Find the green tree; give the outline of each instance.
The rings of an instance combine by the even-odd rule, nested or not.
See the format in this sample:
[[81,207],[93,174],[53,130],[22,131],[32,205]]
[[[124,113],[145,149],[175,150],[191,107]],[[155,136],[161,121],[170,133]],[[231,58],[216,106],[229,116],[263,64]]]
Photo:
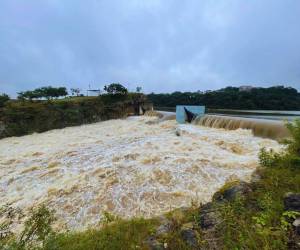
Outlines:
[[59,87],[57,88],[49,86],[47,87],[43,87],[36,90],[40,93],[41,97],[44,97],[48,99],[53,98],[57,98],[62,96],[66,96],[68,93],[66,88],[64,87]]
[[42,97],[39,92],[35,90],[36,91],[29,91],[19,92],[18,95],[18,99],[25,100],[25,99],[28,100],[37,99]]
[[104,89],[107,93],[112,94],[127,94],[128,92],[128,90],[122,85],[118,83],[111,83],[113,84],[106,85],[105,84]]
[[18,98],[21,99],[25,99],[29,100],[43,98],[49,99],[53,98],[57,98],[59,97],[68,95],[67,89],[65,87],[61,87],[55,88],[56,87],[46,86],[48,87],[44,87],[38,88],[32,91],[27,91],[18,93]]
[[10,97],[6,94],[4,93],[0,95],[0,107],[3,107],[8,100],[10,100]]

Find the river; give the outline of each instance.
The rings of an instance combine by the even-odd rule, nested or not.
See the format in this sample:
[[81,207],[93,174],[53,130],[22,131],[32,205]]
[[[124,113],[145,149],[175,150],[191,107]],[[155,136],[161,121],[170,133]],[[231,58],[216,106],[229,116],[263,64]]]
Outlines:
[[43,203],[54,209],[57,220],[55,226],[60,229],[83,229],[93,226],[97,226],[103,217],[103,213],[107,211],[123,218],[127,218],[139,216],[148,217],[162,214],[176,208],[190,206],[191,202],[202,203],[208,202],[214,193],[228,181],[237,179],[249,181],[253,172],[258,165],[258,151],[263,147],[277,151],[283,147],[273,140],[254,137],[249,130],[240,129],[228,131],[189,124],[177,124],[175,120],[158,121],[156,117],[130,117],[125,119],[107,121],[85,125],[53,130],[38,134],[37,133],[20,137],[11,137],[0,140],[0,206],[7,204],[21,209],[26,216],[30,208]]

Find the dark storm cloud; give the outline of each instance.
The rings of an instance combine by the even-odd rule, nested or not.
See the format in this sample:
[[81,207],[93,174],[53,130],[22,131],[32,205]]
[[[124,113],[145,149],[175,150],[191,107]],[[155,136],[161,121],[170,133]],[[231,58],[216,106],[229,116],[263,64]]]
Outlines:
[[299,30],[300,16],[300,2],[296,0],[257,0],[247,1],[239,0],[207,1],[191,0],[187,1],[171,0],[151,0],[147,1],[135,0],[84,0],[47,0],[1,0],[0,6],[0,91],[12,94],[18,91],[46,85],[63,85],[85,89],[90,84],[95,88],[110,82],[120,82],[132,88],[140,84],[145,91],[164,92],[178,90],[200,90],[220,88],[229,85],[237,85],[250,84],[258,86],[268,86],[276,84],[283,84],[300,89],[300,34]]

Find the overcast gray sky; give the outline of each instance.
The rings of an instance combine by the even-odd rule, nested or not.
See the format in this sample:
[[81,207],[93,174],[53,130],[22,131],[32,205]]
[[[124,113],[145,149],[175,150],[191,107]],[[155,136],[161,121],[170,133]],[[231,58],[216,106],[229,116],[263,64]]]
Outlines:
[[189,91],[215,89],[230,85],[235,86],[244,85],[267,86],[282,84],[300,89],[300,0],[294,0],[186,0],[12,0],[0,0],[0,91],[15,95],[16,92],[49,85],[57,86],[78,87],[86,91],[90,83],[92,88],[101,88],[105,83],[119,82],[132,89],[140,85],[145,92],[171,92],[176,90]]

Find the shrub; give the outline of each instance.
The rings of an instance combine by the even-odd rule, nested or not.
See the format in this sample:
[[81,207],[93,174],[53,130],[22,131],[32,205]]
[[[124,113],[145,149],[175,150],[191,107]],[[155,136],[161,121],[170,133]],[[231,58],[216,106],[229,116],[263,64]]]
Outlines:
[[53,233],[51,225],[54,221],[55,219],[53,215],[53,211],[48,210],[46,206],[42,205],[31,211],[31,215],[27,221],[25,223],[25,227],[20,237],[19,243],[18,244],[22,246],[29,245],[31,245],[37,242],[44,242],[48,236],[52,233]]
[[267,167],[271,167],[276,165],[278,160],[279,154],[274,152],[272,149],[269,151],[268,151],[264,148],[262,148],[259,153],[259,161],[261,166]]
[[296,164],[300,164],[300,119],[296,119],[293,123],[288,123],[287,126],[291,134],[292,138],[290,139],[285,140],[284,142],[287,146],[287,153],[291,155],[293,159],[293,163]]
[[265,148],[261,149],[259,156],[260,163],[262,166],[269,167],[273,167],[281,165],[285,165],[287,167],[299,167],[300,165],[300,120],[298,119],[293,122],[285,124],[290,132],[291,136],[291,138],[290,139],[286,139],[282,142],[287,146],[285,151],[280,153],[277,153],[272,150],[268,151]]
[[0,109],[2,106],[3,108],[5,104],[9,99],[10,101],[10,97],[6,94],[4,93],[0,95]]
[[[52,229],[52,224],[55,219],[52,211],[50,211],[45,205],[41,205],[36,208],[32,209],[29,215],[29,218],[25,221],[23,230],[19,236],[14,236],[9,228],[9,234],[5,237],[0,237],[0,245],[1,249],[14,249],[18,250],[27,249],[37,249],[46,245],[50,238],[52,239],[56,235]],[[21,213],[16,210],[8,206],[4,206],[0,211],[2,211],[2,215],[6,215],[6,219],[7,223],[6,228],[7,229],[11,226],[12,222],[11,218],[12,214],[15,217],[16,212]],[[3,214],[8,211],[9,213]],[[1,227],[4,225],[2,223]]]

